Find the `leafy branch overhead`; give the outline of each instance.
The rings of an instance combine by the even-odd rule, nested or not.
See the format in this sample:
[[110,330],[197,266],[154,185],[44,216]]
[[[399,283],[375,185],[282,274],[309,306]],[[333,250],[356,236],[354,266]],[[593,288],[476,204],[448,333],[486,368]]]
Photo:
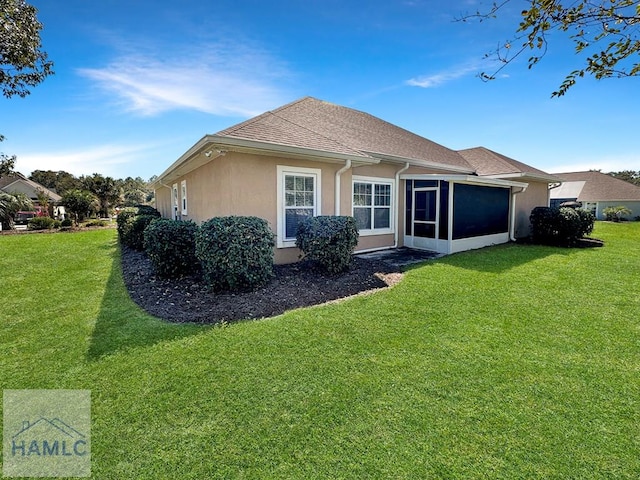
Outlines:
[[30,93],[29,89],[41,83],[46,76],[53,74],[53,64],[41,48],[40,32],[43,26],[36,18],[37,10],[23,0],[0,0],[0,87],[4,96],[9,98],[15,95],[24,97]]
[[[565,2],[550,0],[529,0],[527,9],[521,12],[522,19],[512,39],[499,44],[496,50],[486,55],[497,59],[501,65],[492,73],[481,72],[480,77],[487,81],[495,79],[498,73],[507,65],[526,52],[532,52],[528,59],[529,69],[537,64],[546,54],[550,45],[552,32],[568,33],[576,54],[583,61],[583,65],[570,72],[553,96],[562,96],[576,83],[577,79],[589,74],[598,79],[615,77],[616,78],[636,76],[640,74],[640,3],[630,0],[613,0]],[[461,20],[477,19],[481,21],[497,17],[512,0],[505,0],[494,4],[489,11],[464,16]]]

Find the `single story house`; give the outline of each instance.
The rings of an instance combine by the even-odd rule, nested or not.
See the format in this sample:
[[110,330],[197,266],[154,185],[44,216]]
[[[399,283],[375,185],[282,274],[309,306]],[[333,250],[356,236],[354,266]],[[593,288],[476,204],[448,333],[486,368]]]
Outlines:
[[[17,193],[22,193],[32,200],[34,206],[32,210],[42,214],[43,207],[39,203],[39,194],[43,193],[48,198],[51,207],[47,214],[57,216],[58,207],[53,207],[53,204],[61,201],[62,197],[55,192],[38,183],[31,180],[18,172],[15,172],[0,178],[0,190],[10,194]],[[65,212],[62,207],[62,214]]]
[[633,212],[630,219],[640,215],[640,187],[631,183],[597,171],[586,171],[582,172],[560,173],[554,175],[563,182],[550,188],[550,206],[557,206],[565,202],[582,202],[582,208],[592,211],[598,220],[604,220],[605,216],[603,212],[606,207],[625,206]]
[[199,223],[215,216],[250,215],[267,219],[276,235],[275,263],[294,263],[300,255],[295,245],[296,225],[307,217],[319,215],[353,215],[361,232],[356,253],[400,246],[451,253],[507,242],[529,233],[528,215],[534,206],[548,206],[548,185],[559,181],[555,177],[483,148],[455,151],[366,113],[309,97],[305,97],[201,139],[156,178],[154,184],[156,207],[166,218],[190,219]]

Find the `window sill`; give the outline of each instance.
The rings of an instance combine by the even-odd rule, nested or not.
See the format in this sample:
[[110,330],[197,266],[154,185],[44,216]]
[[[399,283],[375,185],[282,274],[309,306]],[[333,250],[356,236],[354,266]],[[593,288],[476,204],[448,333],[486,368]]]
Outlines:
[[360,236],[367,236],[386,235],[392,234],[395,232],[391,229],[379,229],[377,230],[360,230],[359,233]]

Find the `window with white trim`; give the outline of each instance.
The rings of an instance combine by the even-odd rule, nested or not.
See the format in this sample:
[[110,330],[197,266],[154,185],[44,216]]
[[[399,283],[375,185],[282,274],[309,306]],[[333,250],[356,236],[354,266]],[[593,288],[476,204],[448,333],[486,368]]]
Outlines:
[[361,234],[384,234],[393,232],[393,200],[394,182],[390,180],[359,177],[354,177],[353,182],[353,215],[355,219],[359,230]]
[[172,217],[173,219],[177,219],[178,213],[178,200],[179,202],[178,195],[178,187],[177,183],[176,183],[172,185],[172,198],[173,196],[172,203]]
[[318,169],[278,166],[278,247],[295,246],[295,239],[298,225],[307,218],[320,215],[320,183],[321,171]]
[[186,180],[182,180],[181,183],[181,211],[182,215],[187,215],[187,187]]

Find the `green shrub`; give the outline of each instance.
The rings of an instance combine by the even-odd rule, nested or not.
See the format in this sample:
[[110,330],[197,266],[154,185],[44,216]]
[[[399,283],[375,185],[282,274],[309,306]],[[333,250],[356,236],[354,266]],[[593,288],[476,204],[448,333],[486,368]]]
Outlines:
[[542,207],[535,207],[530,216],[532,240],[536,243],[551,245],[557,245],[568,246],[575,245],[579,239],[591,233],[593,229],[595,218],[590,212],[567,207],[556,208]]
[[130,207],[124,209],[119,212],[116,218],[117,229],[120,241],[123,245],[128,245],[128,237],[131,230],[132,225],[133,221],[137,214],[137,209],[134,207]]
[[536,243],[549,244],[553,243],[555,235],[555,218],[554,209],[547,207],[535,207],[532,211],[530,215],[531,233],[532,241]]
[[298,226],[296,238],[296,246],[301,249],[306,257],[316,262],[330,273],[338,273],[347,269],[351,261],[353,252],[357,244],[359,235],[355,219],[349,216],[320,216],[307,219]]
[[144,248],[158,276],[164,278],[176,278],[182,275],[191,273],[199,269],[199,262],[195,255],[195,239],[198,226],[192,221],[183,221],[167,219],[157,219],[148,225],[144,232]]
[[73,222],[70,218],[66,218],[62,220],[60,225],[62,229],[63,228],[69,228],[73,226]]
[[102,220],[92,220],[84,224],[85,227],[104,227],[109,225],[109,222]]
[[59,221],[47,216],[37,216],[32,218],[28,221],[27,228],[30,230],[44,230],[58,228],[60,227],[60,221]]
[[626,220],[625,216],[632,214],[632,211],[628,208],[622,205],[616,206],[606,207],[603,211],[606,220],[609,221],[619,222],[623,220]]
[[129,229],[124,240],[124,244],[133,249],[141,251],[144,250],[144,231],[151,222],[159,218],[154,215],[138,215],[133,218]]
[[149,205],[138,205],[132,208],[138,209],[137,210],[137,214],[140,215],[151,215],[160,218],[161,216],[160,212],[156,209],[153,207]]
[[265,220],[255,217],[230,216],[212,218],[201,225],[196,234],[196,256],[200,261],[206,282],[215,289],[223,289],[236,290],[255,288],[266,284],[273,275],[273,258],[274,236]]
[[590,211],[582,209],[577,209],[576,211],[580,218],[580,228],[578,234],[580,238],[590,235],[593,231],[596,219],[594,214]]

